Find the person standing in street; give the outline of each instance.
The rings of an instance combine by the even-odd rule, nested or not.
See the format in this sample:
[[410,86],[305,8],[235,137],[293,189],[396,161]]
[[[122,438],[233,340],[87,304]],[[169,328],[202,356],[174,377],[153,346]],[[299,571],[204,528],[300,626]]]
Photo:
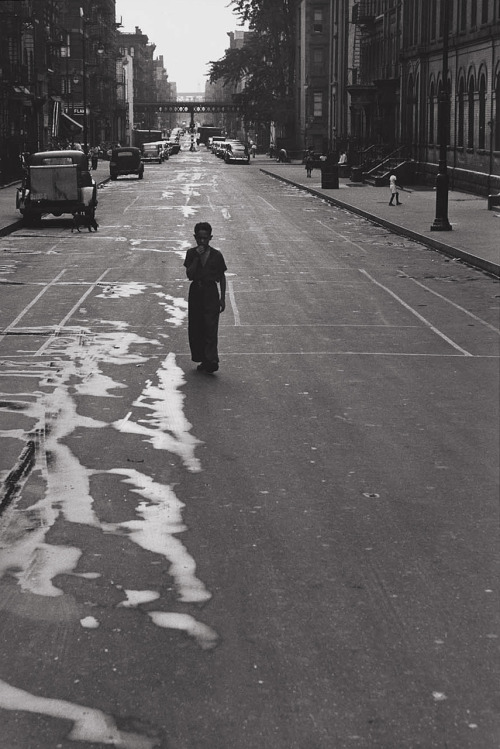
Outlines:
[[311,178],[312,174],[312,171],[314,167],[314,155],[312,151],[312,149],[309,149],[305,157],[305,161],[306,175],[307,178]]
[[391,206],[395,204],[393,202],[396,198],[396,205],[401,205],[399,198],[399,191],[400,187],[397,184],[397,178],[395,174],[391,174],[389,181],[389,185],[391,196],[389,204]]
[[212,238],[212,226],[207,222],[196,223],[194,234],[197,245],[187,250],[184,263],[187,277],[191,281],[188,298],[188,336],[192,360],[199,363],[197,369],[202,372],[213,373],[219,369],[218,342],[218,327],[220,314],[225,308],[226,281],[225,274],[227,268],[222,253],[209,245]]

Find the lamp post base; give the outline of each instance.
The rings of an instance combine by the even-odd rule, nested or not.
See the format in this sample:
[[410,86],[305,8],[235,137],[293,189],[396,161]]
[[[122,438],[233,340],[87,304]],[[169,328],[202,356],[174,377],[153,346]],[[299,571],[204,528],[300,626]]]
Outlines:
[[432,231],[451,231],[452,227],[447,218],[436,218],[434,222],[429,229]]

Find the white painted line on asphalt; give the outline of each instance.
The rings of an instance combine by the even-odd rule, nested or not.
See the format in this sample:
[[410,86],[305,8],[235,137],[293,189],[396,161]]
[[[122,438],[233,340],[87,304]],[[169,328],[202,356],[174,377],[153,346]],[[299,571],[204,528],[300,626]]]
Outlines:
[[472,357],[472,354],[461,347],[433,325],[425,318],[391,290],[376,280],[364,269],[359,269],[360,273],[367,277],[370,281],[385,291],[402,305],[406,309],[437,335],[447,342],[447,343],[467,357]]
[[413,278],[405,274],[405,277],[422,288],[448,303],[460,311],[469,316],[478,322],[482,324],[494,332],[500,335],[500,329],[483,320],[468,310],[462,307],[446,297],[435,291]]
[[5,333],[14,329],[17,324],[24,316],[36,303],[47,290],[51,287],[56,284],[59,279],[67,271],[64,268],[54,279],[44,286],[44,287],[35,297],[23,310],[4,330],[4,334],[0,336],[0,343],[5,336]]
[[139,198],[139,196],[137,196],[131,203],[124,208],[123,213],[124,214],[134,205]]
[[281,212],[280,211],[261,196],[258,196],[262,201],[266,203],[269,208],[272,208],[270,209],[277,212]]
[[[224,357],[232,357],[247,356],[251,357],[260,356],[270,357],[293,356],[299,357],[322,356],[373,356],[413,358],[442,358],[445,359],[450,358],[493,359],[500,359],[500,355],[469,355],[465,358],[463,354],[453,353],[445,354],[401,352],[367,351],[345,351],[341,350],[325,351],[262,351],[232,352],[224,351]],[[179,352],[174,355],[179,358],[190,357],[190,353]]]
[[103,272],[99,278],[93,283],[90,286],[84,294],[80,298],[58,325],[54,326],[54,332],[33,356],[39,356],[49,347],[51,343],[65,325],[65,324],[72,316],[81,305],[83,302],[94,290],[111,269],[109,268]]
[[234,287],[232,281],[228,281],[228,285],[229,297],[233,313],[234,319],[234,326],[241,326],[240,315],[236,303],[234,291]]
[[329,230],[329,232],[336,235],[354,246],[366,255],[367,253],[366,249],[346,236],[337,231],[330,226],[326,224],[322,221],[318,219],[315,219],[318,223]]

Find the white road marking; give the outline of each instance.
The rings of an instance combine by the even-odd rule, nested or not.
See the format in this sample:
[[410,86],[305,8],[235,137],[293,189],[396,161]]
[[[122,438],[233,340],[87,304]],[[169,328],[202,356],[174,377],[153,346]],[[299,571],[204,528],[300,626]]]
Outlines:
[[241,326],[240,315],[236,303],[234,291],[234,287],[232,281],[228,281],[228,285],[229,297],[234,318],[234,326]]
[[358,269],[364,275],[373,283],[385,291],[402,305],[406,309],[437,335],[447,342],[447,343],[467,357],[472,357],[472,354],[461,347],[433,325],[425,318],[391,290],[376,280],[364,269]]
[[280,212],[279,209],[278,209],[271,204],[265,199],[261,196],[257,196],[265,203],[266,203],[269,208],[274,211],[279,212]]
[[57,282],[62,276],[66,271],[64,268],[54,279],[44,286],[44,287],[39,293],[24,309],[4,330],[4,334],[0,335],[0,342],[5,337],[5,333],[15,328],[17,324],[24,316],[36,303],[43,295],[47,290],[57,283]]
[[93,282],[87,290],[67,314],[55,328],[55,331],[40,348],[33,356],[39,356],[49,347],[51,343],[75,312],[79,308],[83,302],[99,284],[111,269],[109,268],[94,282]]
[[482,324],[494,332],[500,335],[500,329],[483,320],[468,310],[457,304],[448,298],[435,291],[413,278],[405,274],[404,277],[410,280],[417,285],[433,294],[444,301],[448,303],[460,311],[469,316],[478,322]]

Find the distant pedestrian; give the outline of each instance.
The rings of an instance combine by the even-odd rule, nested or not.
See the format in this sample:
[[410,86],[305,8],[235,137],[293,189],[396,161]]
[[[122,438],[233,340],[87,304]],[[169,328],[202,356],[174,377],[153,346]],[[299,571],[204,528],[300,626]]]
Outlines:
[[256,144],[252,142],[250,150],[251,150],[252,159],[256,157],[257,148],[257,146]]
[[91,149],[91,160],[92,170],[96,170],[98,165],[99,151],[98,147],[96,146]]
[[285,148],[281,148],[279,151],[278,158],[278,162],[281,163],[287,163],[288,159],[288,157],[287,152]]
[[394,199],[396,199],[396,205],[401,205],[399,198],[399,193],[400,187],[397,183],[397,178],[395,174],[391,174],[389,181],[389,186],[391,197],[389,203],[390,206],[394,205]]
[[314,157],[313,153],[310,149],[306,154],[305,161],[306,177],[310,179],[312,175],[312,171],[314,167]]
[[[225,308],[226,281],[225,272],[227,268],[222,253],[209,245],[212,238],[212,226],[207,222],[196,223],[194,231],[197,246],[187,250],[184,264],[187,276],[191,282],[188,297],[188,336],[192,360],[200,363],[197,368],[200,372],[213,373],[219,369],[218,342],[218,333],[219,315]],[[220,284],[220,295],[217,285]]]

